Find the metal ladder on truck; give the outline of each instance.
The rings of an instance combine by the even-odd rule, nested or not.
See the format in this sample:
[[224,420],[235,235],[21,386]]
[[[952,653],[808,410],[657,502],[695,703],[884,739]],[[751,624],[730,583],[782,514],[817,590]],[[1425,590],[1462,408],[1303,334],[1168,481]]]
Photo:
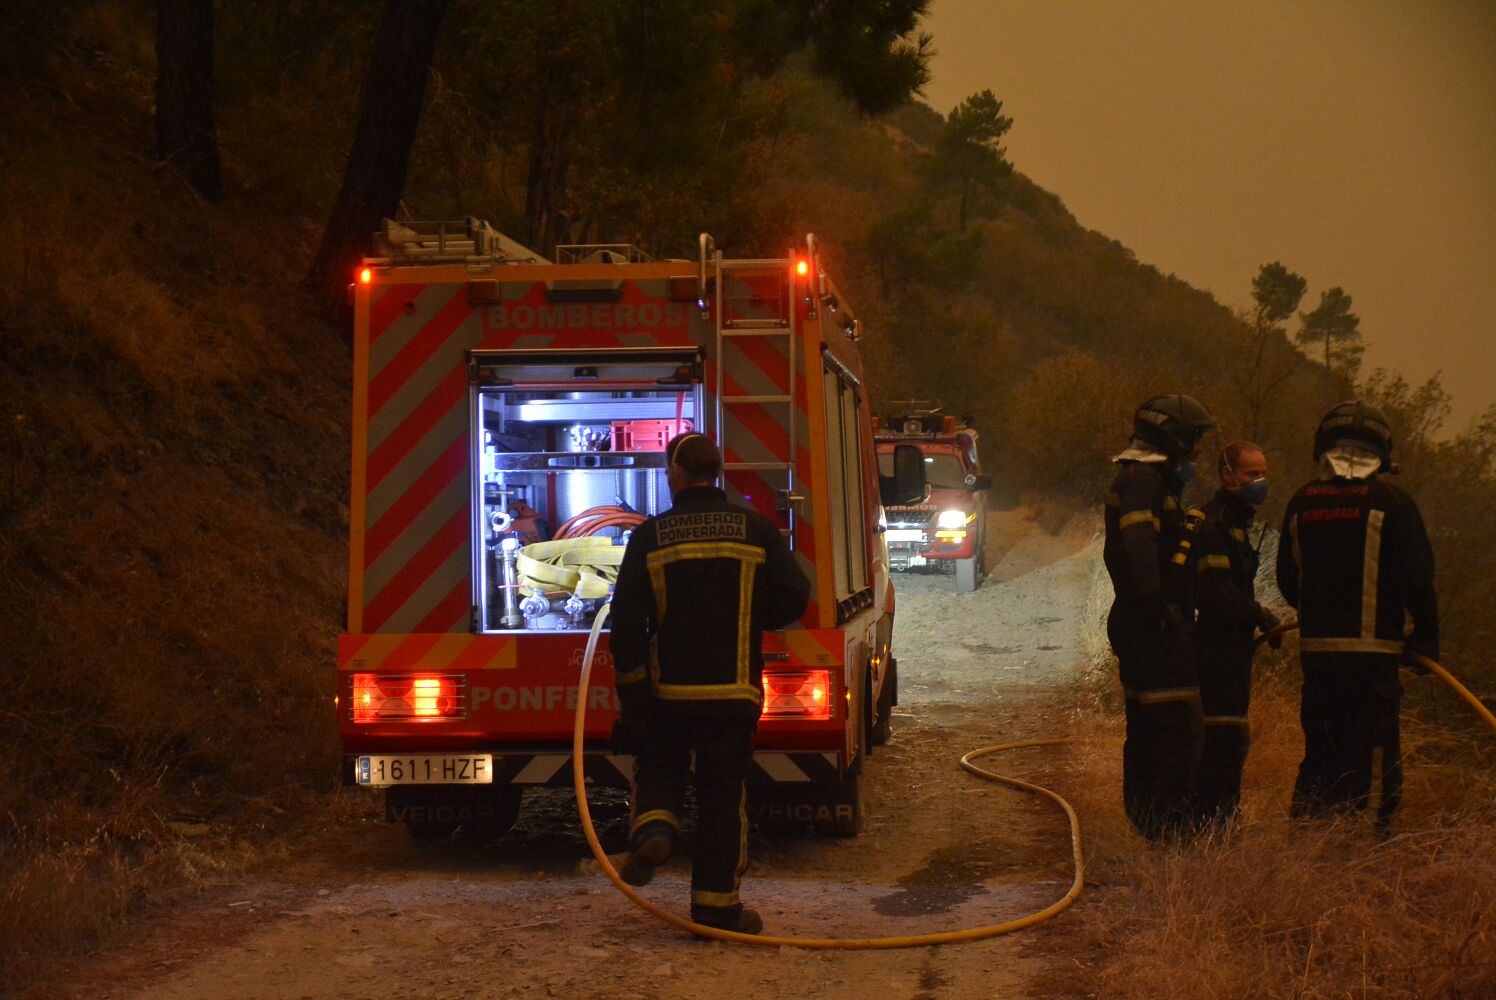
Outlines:
[[[779,509],[788,513],[788,527],[780,529],[794,549],[798,508],[803,498],[796,494],[793,459],[797,441],[796,370],[797,335],[792,281],[787,260],[724,260],[707,233],[701,234],[701,302],[706,302],[708,265],[716,278],[715,310],[715,437],[724,457],[724,480],[733,471],[751,471],[759,474],[775,491]],[[777,349],[782,346],[782,366],[758,366],[769,382],[786,387],[785,393],[753,394],[729,393],[725,383],[727,350],[734,341],[754,338]],[[786,453],[755,461],[729,461],[729,454],[744,455],[762,449],[764,444],[750,433],[744,420],[734,418],[734,412],[757,406],[771,414],[786,434]],[[734,295],[733,272],[762,272],[770,268],[777,269],[784,278],[777,285],[779,300],[766,302],[756,294]],[[748,316],[750,299],[762,312],[764,305],[770,306],[771,316]]]

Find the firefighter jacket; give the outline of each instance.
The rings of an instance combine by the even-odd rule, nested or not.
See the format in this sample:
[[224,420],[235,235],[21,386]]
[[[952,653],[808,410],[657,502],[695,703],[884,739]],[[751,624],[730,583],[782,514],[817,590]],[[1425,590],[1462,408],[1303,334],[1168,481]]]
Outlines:
[[1202,508],[1203,519],[1195,535],[1193,550],[1195,574],[1195,604],[1198,612],[1197,627],[1202,632],[1218,632],[1250,638],[1260,618],[1261,610],[1255,598],[1255,579],[1259,564],[1259,554],[1249,541],[1247,532],[1255,513],[1255,508],[1222,489]]
[[1179,498],[1183,485],[1165,463],[1119,460],[1119,470],[1106,497],[1104,560],[1115,590],[1117,601],[1139,617],[1156,625],[1162,617],[1165,601],[1183,609],[1190,605],[1185,573],[1172,559],[1185,535],[1185,521]]
[[622,560],[612,604],[610,642],[620,700],[625,708],[651,698],[656,709],[676,714],[758,717],[762,704],[762,630],[785,626],[802,616],[811,588],[776,525],[759,513],[730,503],[720,489],[703,485],[679,491],[670,510],[635,527]]
[[1433,553],[1421,515],[1413,499],[1401,489],[1375,476],[1364,479],[1334,478],[1308,483],[1292,497],[1285,512],[1276,567],[1278,586],[1289,604],[1298,609],[1303,653],[1371,653],[1399,655],[1405,648],[1404,621],[1411,615],[1413,631],[1406,639],[1407,648],[1433,659],[1438,657],[1438,628]]

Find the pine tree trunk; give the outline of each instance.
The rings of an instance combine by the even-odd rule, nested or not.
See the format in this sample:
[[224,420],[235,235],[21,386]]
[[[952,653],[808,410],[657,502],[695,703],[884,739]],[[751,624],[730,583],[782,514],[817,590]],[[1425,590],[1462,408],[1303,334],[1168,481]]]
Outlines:
[[157,29],[156,122],[157,157],[180,168],[199,195],[214,203],[223,200],[220,164],[213,113],[214,63],[213,0],[159,0]]
[[574,110],[557,72],[549,75],[537,107],[532,129],[527,170],[525,216],[527,244],[546,256],[552,256],[555,246],[564,237],[566,221],[560,209],[568,184],[570,131]]
[[424,94],[440,26],[449,0],[389,0],[376,36],[365,85],[361,109],[342,185],[319,248],[303,284],[335,315],[346,312],[346,288],[381,219],[395,215],[403,191],[410,157],[424,104]]

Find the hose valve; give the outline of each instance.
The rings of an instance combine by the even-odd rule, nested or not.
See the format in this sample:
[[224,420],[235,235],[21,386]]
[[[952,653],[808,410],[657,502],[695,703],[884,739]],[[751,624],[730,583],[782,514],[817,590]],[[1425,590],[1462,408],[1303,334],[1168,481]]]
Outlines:
[[543,617],[550,612],[550,601],[540,593],[533,591],[520,602],[519,609],[530,628],[532,621]]
[[518,578],[516,559],[519,547],[519,540],[510,535],[499,542],[499,559],[503,609],[500,621],[501,628],[519,628],[523,623],[523,618],[517,606]]

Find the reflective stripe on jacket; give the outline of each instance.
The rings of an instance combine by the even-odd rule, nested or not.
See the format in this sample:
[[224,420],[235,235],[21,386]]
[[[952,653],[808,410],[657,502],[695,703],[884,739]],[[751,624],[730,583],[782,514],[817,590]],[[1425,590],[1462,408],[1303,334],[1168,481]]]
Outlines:
[[777,527],[760,513],[728,503],[722,490],[703,486],[680,491],[669,510],[644,522],[633,531],[623,559],[613,600],[610,642],[621,700],[648,690],[658,702],[692,714],[757,715],[762,705],[762,631],[782,627],[798,619],[806,607],[810,586]]
[[1419,510],[1409,494],[1379,478],[1357,480],[1338,478],[1308,483],[1292,497],[1285,512],[1276,568],[1278,585],[1286,600],[1299,611],[1302,650],[1307,653],[1403,653],[1405,619],[1411,615],[1414,629],[1406,642],[1421,653],[1437,658],[1438,632],[1433,553]]
[[1179,501],[1180,484],[1162,464],[1122,460],[1105,502],[1105,530],[1104,559],[1118,602],[1134,607],[1167,599],[1183,607],[1188,604],[1187,595],[1180,593],[1180,575],[1170,561],[1183,535],[1184,518]]
[[1255,579],[1259,563],[1258,553],[1249,542],[1247,532],[1255,511],[1222,488],[1203,508],[1204,519],[1198,531],[1195,546],[1196,603],[1199,629],[1207,631],[1245,632],[1249,638],[1257,625],[1259,608],[1255,598]]

